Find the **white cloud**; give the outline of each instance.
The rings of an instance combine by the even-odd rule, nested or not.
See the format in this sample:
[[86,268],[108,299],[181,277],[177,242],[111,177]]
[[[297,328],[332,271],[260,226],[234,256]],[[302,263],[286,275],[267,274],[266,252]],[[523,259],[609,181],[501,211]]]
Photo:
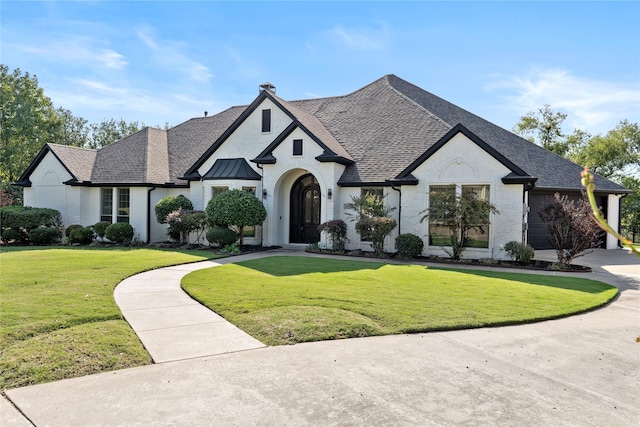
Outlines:
[[60,39],[52,40],[43,44],[34,45],[32,44],[20,44],[12,46],[19,51],[30,54],[37,55],[41,58],[45,58],[50,61],[61,62],[72,62],[92,67],[104,68],[112,70],[122,70],[129,64],[123,55],[111,49],[99,48],[95,46],[96,41],[85,37],[74,37],[72,36],[66,39]]
[[177,42],[167,41],[157,42],[152,35],[153,30],[149,28],[139,30],[137,33],[138,38],[152,51],[154,60],[159,64],[170,67],[175,70],[188,76],[192,80],[199,82],[206,82],[215,77],[208,67],[188,57],[186,53],[187,48],[185,44]]
[[386,49],[390,43],[390,32],[387,25],[383,22],[378,22],[376,27],[367,28],[363,27],[355,28],[351,28],[338,24],[327,30],[322,32],[319,40],[308,42],[306,44],[309,49],[314,49],[327,43],[327,41],[334,45],[345,48],[349,50],[362,51],[378,51]]
[[637,82],[631,83],[621,83],[596,80],[574,75],[570,71],[558,69],[533,69],[524,74],[507,76],[497,75],[491,77],[491,82],[484,87],[486,91],[499,93],[506,102],[505,108],[517,112],[519,117],[549,104],[553,110],[569,114],[565,124],[568,132],[576,128],[584,130],[593,134],[603,133],[613,128],[620,121],[626,119],[636,122],[640,120],[640,86]]

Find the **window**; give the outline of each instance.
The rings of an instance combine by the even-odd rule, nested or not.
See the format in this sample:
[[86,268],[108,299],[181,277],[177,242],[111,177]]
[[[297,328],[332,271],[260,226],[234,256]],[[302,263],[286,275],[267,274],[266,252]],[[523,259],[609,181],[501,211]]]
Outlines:
[[265,109],[263,110],[262,111],[262,132],[265,133],[271,132],[271,110],[269,109]]
[[104,221],[107,222],[112,223],[113,217],[113,188],[101,188],[101,208],[100,221]]
[[[466,247],[484,248],[489,248],[489,229],[490,225],[478,225],[477,227],[470,230],[469,233],[469,238]],[[461,188],[463,194],[472,194],[479,199],[489,202],[489,185],[463,185]]]
[[[429,196],[431,201],[435,195],[441,195],[445,197],[439,197],[440,203],[445,204],[437,209],[438,215],[429,216],[429,245],[434,246],[451,246],[451,242],[450,231],[446,224],[447,209],[446,205],[451,204],[453,210],[458,198],[463,195],[472,195],[481,200],[489,202],[489,185],[464,185],[460,186],[452,185],[437,185],[429,187]],[[489,225],[478,225],[468,231],[468,239],[465,247],[484,248],[489,248]]]
[[[243,228],[243,236],[246,237],[255,237],[256,233],[255,226],[248,226]],[[254,197],[256,194],[256,187],[247,187],[243,186],[241,191],[244,191],[253,195]]]
[[118,201],[117,222],[128,223],[130,215],[130,190],[127,188],[118,188]]
[[211,188],[212,192],[211,197],[212,199],[216,197],[218,195],[228,190],[228,186],[212,186]]
[[[383,188],[376,188],[373,187],[369,188],[361,188],[361,197],[373,196],[377,197],[381,200],[384,200],[384,193]],[[363,232],[360,236],[360,240],[364,242],[372,242],[371,234]]]
[[[429,245],[436,246],[451,246],[449,229],[445,224],[443,218],[430,215],[429,218]],[[446,197],[445,202],[455,203],[456,191],[456,185],[443,185],[441,186],[430,186],[429,195],[430,201],[435,195]],[[442,212],[439,208],[437,212]]]
[[296,156],[301,156],[303,153],[303,144],[302,146],[303,140],[301,139],[297,139],[293,140],[293,155]]

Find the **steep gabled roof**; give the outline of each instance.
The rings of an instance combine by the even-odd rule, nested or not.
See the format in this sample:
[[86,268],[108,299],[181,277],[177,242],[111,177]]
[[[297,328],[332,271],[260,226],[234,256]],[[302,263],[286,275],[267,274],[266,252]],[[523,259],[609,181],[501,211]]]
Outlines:
[[30,176],[35,169],[41,162],[48,153],[52,153],[72,177],[70,181],[79,182],[90,181],[91,173],[96,157],[96,150],[82,148],[71,146],[55,144],[50,143],[45,145],[20,178],[15,184],[19,186],[31,186]]

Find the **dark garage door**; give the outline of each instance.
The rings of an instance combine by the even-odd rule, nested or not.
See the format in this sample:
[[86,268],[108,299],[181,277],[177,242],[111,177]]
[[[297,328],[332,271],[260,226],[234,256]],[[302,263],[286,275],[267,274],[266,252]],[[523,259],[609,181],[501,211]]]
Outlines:
[[[538,213],[541,210],[548,199],[552,198],[554,193],[529,193],[529,202],[530,210],[528,216],[528,243],[535,249],[543,250],[544,249],[553,249],[548,241],[546,231]],[[607,200],[606,196],[600,196],[596,198],[603,211],[606,218]],[[568,195],[572,199],[578,199],[582,197],[581,195]]]

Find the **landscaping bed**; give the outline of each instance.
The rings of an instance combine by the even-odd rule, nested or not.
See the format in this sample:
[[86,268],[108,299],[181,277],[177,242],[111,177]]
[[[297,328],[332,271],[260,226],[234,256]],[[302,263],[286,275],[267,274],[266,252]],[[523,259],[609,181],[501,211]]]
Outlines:
[[358,250],[344,251],[337,251],[311,248],[306,250],[306,252],[351,257],[356,257],[380,259],[396,259],[408,261],[439,263],[457,266],[475,266],[518,269],[522,270],[555,271],[582,273],[592,272],[591,267],[573,264],[567,266],[555,262],[539,260],[532,260],[528,263],[524,263],[508,260],[499,260],[488,258],[481,258],[454,260],[450,258],[446,258],[435,256],[420,256],[409,259],[401,258],[391,253],[385,253],[384,257],[377,257],[374,252]]

